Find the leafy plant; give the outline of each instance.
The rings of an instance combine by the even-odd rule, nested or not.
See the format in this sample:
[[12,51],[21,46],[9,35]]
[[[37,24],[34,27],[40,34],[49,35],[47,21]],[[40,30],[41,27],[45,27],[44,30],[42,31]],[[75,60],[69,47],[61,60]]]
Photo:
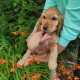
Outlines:
[[[47,63],[43,63],[43,62],[39,64],[34,63],[31,65],[25,67],[21,69],[16,67],[16,63],[21,59],[23,55],[26,51],[27,50],[26,41],[27,38],[33,30],[36,23],[43,10],[44,5],[45,1],[46,0],[0,0],[0,80],[23,80],[22,77],[24,78],[26,75],[26,79],[32,80],[31,79],[31,75],[33,76],[34,74],[34,76],[38,74],[38,73],[42,75],[41,76],[40,78],[36,78],[36,80],[49,80],[50,76],[50,71],[48,69]],[[67,48],[59,55],[58,59],[58,63],[63,64],[64,64],[64,65],[66,69],[62,70],[65,71],[69,69],[70,68],[71,70],[71,66],[69,65],[67,65],[66,61],[70,60],[74,62],[76,62],[76,60],[77,60],[75,55],[77,55],[77,50],[80,43],[80,39],[76,39],[75,41],[71,42]],[[15,35],[11,32],[16,32],[17,30],[17,35]],[[23,36],[23,33],[22,35],[21,31],[25,33],[26,35]],[[61,72],[57,70],[57,73],[61,73]],[[60,76],[61,79],[63,79],[63,76]],[[21,30],[20,32],[18,31]],[[58,67],[60,66],[59,64]],[[65,75],[64,77],[66,77]]]

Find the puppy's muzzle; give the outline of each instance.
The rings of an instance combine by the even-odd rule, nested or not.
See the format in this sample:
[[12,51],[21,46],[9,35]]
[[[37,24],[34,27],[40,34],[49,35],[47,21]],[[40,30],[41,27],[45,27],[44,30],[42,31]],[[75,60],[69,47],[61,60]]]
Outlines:
[[48,27],[47,26],[43,26],[43,30],[47,30]]

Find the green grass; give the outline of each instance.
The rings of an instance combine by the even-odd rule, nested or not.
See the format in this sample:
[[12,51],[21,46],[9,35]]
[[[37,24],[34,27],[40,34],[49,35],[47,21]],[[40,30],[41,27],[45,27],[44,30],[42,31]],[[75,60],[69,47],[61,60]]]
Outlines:
[[[27,49],[26,42],[27,37],[28,37],[31,32],[29,34],[29,30],[30,30],[32,29],[26,30],[28,29],[24,30],[23,29],[22,27],[22,31],[23,31],[27,34],[23,36],[24,35],[20,35],[18,32],[18,35],[13,35],[12,32],[9,32],[10,35],[6,34],[9,35],[7,36],[1,33],[0,36],[1,36],[0,39],[0,61],[1,59],[5,60],[6,58],[7,62],[5,63],[0,65],[0,80],[22,80],[21,78],[25,75],[27,75],[26,79],[27,77],[30,80],[31,80],[30,75],[33,75],[39,73],[41,74],[41,77],[38,79],[35,80],[49,80],[50,76],[50,71],[48,69],[47,63],[41,62],[43,63],[38,64],[34,63],[31,65],[25,67],[21,69],[19,68],[14,67],[15,71],[14,72],[10,72],[11,67],[12,69],[12,65],[15,61],[16,64],[22,57],[22,53],[23,55]],[[80,43],[79,41],[80,39],[77,38],[76,40],[71,42],[68,46],[58,57],[58,68],[60,65],[64,65],[65,66],[64,70],[57,70],[57,73],[60,73],[65,71],[66,72],[68,70],[70,70],[74,67],[71,65],[67,64],[67,61],[71,61],[75,63],[76,63],[77,59],[78,47]],[[64,79],[63,75],[62,77],[61,75],[61,79]],[[65,80],[67,80],[66,77],[65,75]],[[2,27],[1,29],[3,29]],[[6,31],[4,32],[6,33]]]
[[[48,68],[47,63],[42,63],[38,64],[34,63],[31,65],[25,67],[21,69],[20,68],[16,68],[16,65],[14,68],[15,71],[14,72],[10,72],[10,68],[11,69],[14,62],[16,63],[22,58],[22,54],[24,54],[26,52],[27,48],[26,40],[29,34],[31,34],[28,32],[30,31],[26,29],[25,31],[24,29],[24,32],[27,34],[23,36],[24,35],[20,35],[18,32],[18,35],[13,35],[12,32],[14,31],[10,30],[13,31],[8,33],[11,35],[6,34],[9,35],[7,36],[3,34],[2,33],[1,31],[0,37],[1,35],[0,40],[0,60],[5,60],[6,58],[7,62],[6,63],[0,64],[0,80],[22,80],[21,78],[25,75],[27,75],[28,80],[31,80],[30,76],[38,73],[42,75],[41,76],[39,79],[38,78],[35,80],[43,79],[44,80],[48,80],[50,75]],[[2,28],[0,28],[0,29],[4,29]],[[23,29],[21,30],[23,31]],[[6,33],[6,29],[5,32]]]
[[[7,62],[3,64],[0,63],[0,80],[23,80],[22,77],[26,75],[26,80],[31,80],[30,76],[35,74],[40,73],[41,75],[41,77],[34,80],[49,80],[50,76],[50,71],[48,69],[48,64],[43,62],[42,62],[39,64],[34,63],[23,68],[22,69],[14,67],[15,71],[14,72],[10,72],[10,70],[15,61],[15,65],[21,59],[23,55],[26,51],[27,49],[27,45],[26,40],[27,38],[33,30],[34,27],[41,13],[44,6],[44,4],[45,0],[14,0],[1,0],[0,3],[1,3],[0,5],[0,62],[3,59],[3,60],[7,60]],[[57,73],[60,74],[58,73],[67,72],[65,71],[69,70],[73,71],[73,67],[76,65],[73,65],[67,64],[67,61],[71,61],[75,63],[77,62],[77,58],[78,48],[80,43],[80,39],[78,37],[77,39],[69,43],[69,44],[66,48],[58,57],[58,67],[61,67],[59,66],[64,65],[65,68],[60,70],[57,69]],[[68,80],[67,77],[71,75],[72,75],[72,79],[74,77],[72,72],[68,75],[62,75],[60,76],[61,80]],[[22,32],[26,33],[26,35],[20,35],[18,32],[18,35],[13,35],[13,33],[11,32],[17,31],[19,30],[20,28]]]

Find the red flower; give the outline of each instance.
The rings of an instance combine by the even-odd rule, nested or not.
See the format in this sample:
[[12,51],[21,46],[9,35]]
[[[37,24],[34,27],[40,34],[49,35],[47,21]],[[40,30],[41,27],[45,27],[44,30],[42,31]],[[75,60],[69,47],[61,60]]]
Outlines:
[[21,65],[17,64],[20,69],[24,68],[21,66]]
[[24,37],[25,33],[21,31],[20,34],[22,34]]
[[36,60],[36,61],[38,65],[41,61],[42,60]]
[[80,69],[80,65],[77,65],[77,68]]
[[56,80],[59,80],[58,75]]
[[16,35],[18,34],[16,33],[19,33],[23,35],[24,37],[25,33],[20,30],[22,29],[20,29],[17,31],[11,32]]
[[40,78],[41,76],[41,74],[37,73],[38,74],[31,75],[31,79],[34,80],[36,78]]
[[41,74],[38,73],[34,75],[38,76],[37,77],[37,78],[41,77]]
[[22,79],[25,79],[26,77],[27,76],[23,76]]
[[33,61],[31,60],[30,61],[26,61],[31,65],[32,65]]
[[67,70],[67,74],[70,74],[71,71],[69,70]]
[[11,33],[13,33],[13,34],[17,35],[18,32],[16,31]]
[[12,69],[11,67],[10,72],[14,72],[15,71],[13,67]]
[[1,60],[2,64],[7,62],[6,58],[5,60]]
[[64,65],[61,65],[61,69],[65,68],[64,67]]
[[61,76],[61,74],[56,74],[59,76]]
[[78,76],[76,76],[75,75],[74,80],[79,80]]
[[58,67],[58,71],[59,70],[62,68]]
[[66,78],[71,80],[71,76],[68,77]]
[[51,76],[51,79],[55,79],[55,77],[53,76]]
[[35,80],[34,79],[38,77],[34,75],[32,75],[31,79]]
[[77,67],[76,66],[72,69],[77,70]]
[[0,64],[1,66],[1,62],[2,62],[0,59]]
[[62,72],[62,74],[65,74],[65,72]]

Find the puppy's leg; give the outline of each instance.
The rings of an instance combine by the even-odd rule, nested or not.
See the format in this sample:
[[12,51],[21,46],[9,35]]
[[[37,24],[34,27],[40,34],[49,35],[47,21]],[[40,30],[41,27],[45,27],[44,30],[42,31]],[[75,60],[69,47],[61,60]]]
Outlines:
[[26,60],[23,66],[28,66],[29,64],[30,63],[26,62],[32,60],[32,58],[30,58]]
[[38,47],[40,40],[42,36],[42,34],[37,32],[38,33],[36,33],[32,36],[31,37],[29,40],[28,42],[27,40],[27,43],[28,49],[33,50],[34,50]]
[[18,64],[22,66],[23,66],[23,65],[27,59],[28,59],[30,54],[36,49],[39,43],[42,36],[40,33],[36,33],[28,40],[30,41],[27,41],[28,50],[27,51],[24,55],[22,59],[16,64]]
[[30,40],[29,39],[36,33],[36,30],[34,30],[29,36],[26,40],[26,42]]
[[57,48],[57,44],[56,44],[52,46],[51,47],[50,49],[51,53],[49,59],[48,66],[50,70],[54,71],[57,67],[57,59],[58,53]]
[[22,66],[23,66],[25,62],[28,58],[30,54],[32,51],[31,50],[27,50],[23,57],[17,64],[18,64]]

